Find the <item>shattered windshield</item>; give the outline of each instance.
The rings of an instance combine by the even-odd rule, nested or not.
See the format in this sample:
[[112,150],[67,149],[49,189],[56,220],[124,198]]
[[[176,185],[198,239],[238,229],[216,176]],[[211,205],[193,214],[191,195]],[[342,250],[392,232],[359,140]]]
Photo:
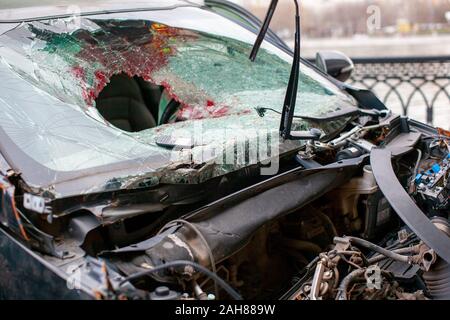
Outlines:
[[[0,52],[2,59],[2,77],[6,82],[5,66],[21,79],[20,86],[31,85],[24,102],[17,94],[18,87],[11,86],[3,90],[0,106],[3,116],[0,125],[12,142],[31,158],[49,169],[60,172],[90,169],[129,160],[139,163],[138,174],[160,171],[181,159],[155,144],[155,139],[162,134],[193,134],[202,125],[202,130],[232,127],[233,130],[255,128],[278,133],[280,116],[291,65],[291,58],[267,43],[254,64],[248,60],[248,56],[254,36],[230,21],[204,10],[180,7],[179,11],[197,11],[197,19],[175,20],[177,15],[159,13],[144,19],[145,14],[125,19],[120,15],[114,18],[110,15],[81,18],[78,25],[67,19],[57,19],[23,23],[0,37]],[[171,122],[136,132],[126,132],[115,127],[98,112],[96,100],[115,75],[127,75],[161,87],[166,97],[179,103]],[[319,116],[343,108],[354,102],[326,79],[302,64],[302,73],[296,114]],[[230,141],[219,134],[202,134],[202,143],[190,153],[206,147],[225,148]],[[215,165],[208,177],[235,170],[238,166]],[[320,127],[327,134],[346,124],[342,121],[334,121]],[[309,129],[311,124],[297,119],[293,126],[298,129]],[[275,110],[260,117],[257,108],[269,108]],[[151,155],[158,155],[161,163],[146,163]],[[213,18],[217,25],[209,28],[206,23]],[[168,179],[168,175],[159,173],[159,178]],[[161,119],[161,114],[153,114],[155,119]]]
[[[43,23],[31,23],[26,26],[34,41],[31,53],[33,61],[39,65],[41,70],[57,76],[57,82],[49,84],[45,81],[36,82],[36,85],[65,101],[75,104],[85,109],[94,106],[96,98],[114,75],[124,73],[131,77],[138,76],[149,82],[164,86],[171,96],[183,104],[178,113],[179,120],[197,119],[253,113],[255,108],[279,108],[286,89],[291,65],[279,57],[263,50],[254,64],[248,58],[250,45],[230,38],[218,37],[210,34],[172,27],[150,21],[89,20],[89,25],[72,33],[61,33],[54,29],[55,25],[50,25]],[[301,100],[299,110],[310,115],[322,115],[335,110],[341,98],[314,78],[310,72],[302,74],[300,89]],[[71,77],[61,77],[62,73]]]

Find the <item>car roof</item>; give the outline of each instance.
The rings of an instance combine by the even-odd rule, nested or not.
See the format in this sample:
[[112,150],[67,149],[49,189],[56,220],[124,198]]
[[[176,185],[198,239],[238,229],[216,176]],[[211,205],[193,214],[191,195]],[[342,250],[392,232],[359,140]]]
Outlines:
[[50,0],[37,2],[34,0],[21,0],[0,4],[0,22],[5,23],[12,22],[29,21],[39,19],[47,19],[50,17],[60,17],[76,15],[82,15],[80,16],[110,12],[124,12],[129,11],[165,9],[183,6],[200,6],[204,4],[204,0],[138,0],[134,1],[112,0],[83,0],[77,1],[55,0]]

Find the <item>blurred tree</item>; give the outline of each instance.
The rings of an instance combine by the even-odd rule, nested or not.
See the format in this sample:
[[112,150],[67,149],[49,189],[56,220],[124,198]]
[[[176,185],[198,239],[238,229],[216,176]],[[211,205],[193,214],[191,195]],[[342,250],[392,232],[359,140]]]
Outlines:
[[[302,26],[304,35],[308,37],[342,37],[368,33],[367,23],[368,17],[367,9],[371,4],[380,7],[381,17],[380,33],[386,27],[396,28],[400,20],[418,26],[414,30],[420,31],[428,24],[447,23],[445,13],[450,11],[450,0],[332,0],[316,0],[312,1],[302,1]],[[292,0],[280,0],[279,6],[272,22],[271,28],[286,38],[292,38],[292,33],[294,29],[293,4]],[[244,5],[261,18],[263,18],[270,1],[266,0],[243,0]]]

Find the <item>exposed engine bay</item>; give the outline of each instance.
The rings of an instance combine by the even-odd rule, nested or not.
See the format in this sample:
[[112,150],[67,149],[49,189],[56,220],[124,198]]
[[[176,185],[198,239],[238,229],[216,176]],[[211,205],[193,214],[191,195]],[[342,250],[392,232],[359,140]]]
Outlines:
[[[375,150],[390,150],[396,178],[413,201],[425,214],[437,233],[447,242],[450,235],[448,216],[449,210],[449,156],[448,136],[420,132],[417,128],[410,127],[406,119],[397,118],[384,124],[360,126],[326,144],[310,142],[296,158],[312,174],[285,184],[270,197],[275,188],[224,210],[216,216],[200,211],[184,220],[173,221],[170,233],[166,227],[162,229],[163,240],[127,261],[122,260],[116,264],[123,272],[131,274],[175,260],[186,260],[196,262],[210,268],[215,263],[215,272],[246,299],[329,299],[346,300],[369,299],[449,299],[449,265],[432,247],[427,235],[411,231],[421,227],[406,219],[411,225],[405,224],[394,209],[397,196],[384,195],[395,190],[381,190],[376,182],[383,179],[374,160]],[[199,298],[214,291],[213,282],[204,277],[192,277],[192,270],[177,267],[154,274],[154,278],[140,280],[136,285],[149,288],[155,280],[165,283],[182,297]],[[190,279],[194,295],[181,295],[190,287],[178,287],[186,276]],[[227,296],[226,292],[218,291],[216,295]],[[120,256],[126,249],[113,253]],[[291,183],[294,190],[288,190]],[[325,166],[328,170],[320,171]]]
[[[123,219],[111,224],[101,224],[85,209],[62,218],[53,220],[36,217],[31,222],[46,234],[58,234],[53,256],[43,256],[49,262],[66,271],[69,278],[75,274],[82,279],[82,289],[101,299],[144,299],[163,300],[230,299],[350,300],[388,299],[401,300],[450,299],[449,258],[450,135],[442,130],[438,130],[384,111],[377,117],[357,117],[342,134],[326,142],[308,141],[298,154],[289,157],[296,165],[284,159],[285,171],[278,175],[259,181],[248,172],[247,183],[233,188],[223,182],[215,186],[223,195],[201,205],[187,205],[164,209],[163,215],[145,214]],[[24,209],[35,210],[32,196],[24,194]],[[49,251],[41,247],[38,251]]]

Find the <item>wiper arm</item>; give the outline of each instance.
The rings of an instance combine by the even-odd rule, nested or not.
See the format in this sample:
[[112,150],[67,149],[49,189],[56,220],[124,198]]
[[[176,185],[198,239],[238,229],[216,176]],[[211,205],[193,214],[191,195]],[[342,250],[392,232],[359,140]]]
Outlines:
[[[319,122],[324,122],[338,119],[346,117],[361,116],[381,117],[385,117],[389,114],[389,110],[367,109],[363,109],[354,107],[347,108],[328,113],[321,116],[299,115],[294,115],[293,118],[308,120]],[[257,107],[255,109],[260,117],[264,117],[267,111],[271,111],[278,114],[283,114],[279,111],[271,108],[263,108]]]
[[301,33],[300,14],[300,10],[299,5],[297,0],[294,0],[296,8],[296,24],[295,39],[294,58],[284,104],[283,107],[281,123],[280,128],[280,134],[282,138],[287,139],[291,139],[296,140],[296,138],[291,135],[292,123],[296,105],[297,95],[299,82],[300,70]]
[[[299,84],[300,70],[301,37],[300,7],[298,0],[293,0],[295,4],[296,12],[295,18],[296,22],[295,40],[294,57],[288,85],[284,102],[280,127],[280,134],[282,138],[293,140],[301,140],[303,135],[292,134],[292,124],[296,105],[298,88]],[[278,4],[278,0],[272,0],[265,19],[250,56],[250,60],[255,61],[257,54],[266,34],[276,8]]]

